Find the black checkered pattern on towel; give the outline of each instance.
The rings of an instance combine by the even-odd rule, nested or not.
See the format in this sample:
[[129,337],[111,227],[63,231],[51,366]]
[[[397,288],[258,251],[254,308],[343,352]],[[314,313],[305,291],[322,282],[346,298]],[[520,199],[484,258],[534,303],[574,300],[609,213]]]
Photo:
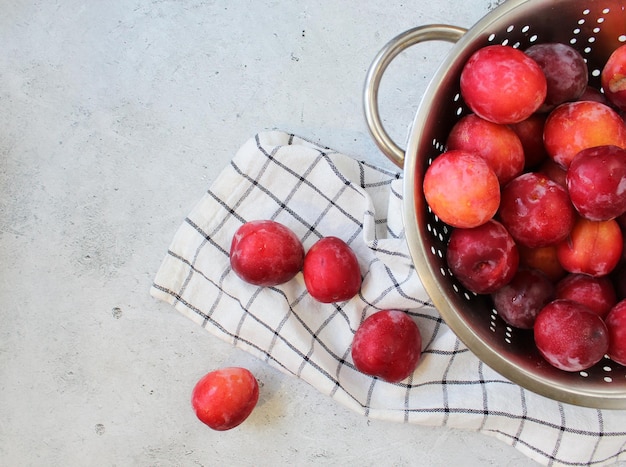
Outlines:
[[[244,145],[180,226],[155,278],[151,295],[172,304],[177,310],[214,335],[303,380],[344,405],[366,416],[400,422],[474,430],[499,438],[540,463],[548,465],[608,465],[626,457],[626,413],[581,408],[552,401],[519,388],[480,362],[452,333],[429,302],[412,265],[404,239],[401,215],[402,174],[377,168],[279,131],[258,134]],[[300,273],[288,283],[275,287],[260,288],[243,283],[229,268],[229,248],[233,233],[242,223],[255,219],[272,219],[287,225],[302,239],[305,249],[324,236],[335,235],[347,241],[359,257],[363,280],[361,294],[348,302],[321,305],[308,295]],[[355,371],[350,354],[351,336],[368,315],[386,308],[404,309],[417,323],[423,336],[423,357],[414,374],[399,384],[390,384]]]

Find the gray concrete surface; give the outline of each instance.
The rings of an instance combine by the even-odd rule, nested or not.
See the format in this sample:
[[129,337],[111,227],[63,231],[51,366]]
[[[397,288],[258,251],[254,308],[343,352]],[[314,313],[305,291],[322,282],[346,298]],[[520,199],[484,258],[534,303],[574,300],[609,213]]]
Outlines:
[[[301,381],[281,373],[213,337],[149,295],[150,284],[176,228],[240,145],[257,131],[272,128],[289,131],[378,164],[391,166],[376,149],[365,127],[360,94],[368,65],[386,41],[413,25],[441,22],[469,27],[498,2],[485,0],[388,1],[159,1],[4,0],[0,20],[0,458],[3,466],[384,465],[473,465],[522,466],[535,464],[491,436],[462,431],[370,421],[345,409]],[[195,380],[211,369],[229,364],[249,367],[262,384],[260,404],[245,425],[231,432],[215,433],[197,421],[188,402]],[[435,44],[406,51],[390,68],[381,88],[382,111],[391,134],[401,142],[425,86],[448,46]]]

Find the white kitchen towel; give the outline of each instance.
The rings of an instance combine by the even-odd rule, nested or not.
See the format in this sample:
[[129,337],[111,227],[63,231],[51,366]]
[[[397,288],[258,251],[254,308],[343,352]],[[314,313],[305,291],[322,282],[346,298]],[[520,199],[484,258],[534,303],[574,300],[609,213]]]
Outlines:
[[[167,302],[209,332],[249,352],[277,368],[301,378],[325,394],[364,416],[393,421],[474,430],[499,438],[541,464],[571,466],[613,464],[626,457],[626,411],[596,410],[556,402],[525,390],[500,376],[474,356],[453,334],[430,303],[410,259],[401,220],[402,174],[373,166],[293,136],[277,131],[260,133],[245,143],[180,226],[154,279],[151,295]],[[229,265],[229,249],[233,234],[244,222],[256,219],[271,219],[289,226],[301,239],[306,250],[322,236],[337,236],[348,242],[359,258],[363,281],[359,295],[345,303],[321,304],[308,296],[301,273],[284,285],[263,288],[247,284],[234,274]],[[402,309],[412,316],[421,330],[423,341],[422,360],[413,375],[396,385],[360,373],[355,369],[350,356],[351,341],[357,327],[368,316],[381,309]]]

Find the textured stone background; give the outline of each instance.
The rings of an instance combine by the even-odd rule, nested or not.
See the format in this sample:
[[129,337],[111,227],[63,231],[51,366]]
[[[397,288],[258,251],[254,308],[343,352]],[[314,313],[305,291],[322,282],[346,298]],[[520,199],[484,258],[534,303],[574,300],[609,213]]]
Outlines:
[[[392,167],[376,149],[365,126],[360,98],[367,69],[378,50],[392,37],[416,24],[446,23],[469,27],[498,3],[485,0],[387,1],[176,1],[112,0],[108,2],[4,0],[0,20],[0,311],[0,461],[2,465],[126,466],[215,465],[534,465],[531,461],[494,438],[459,430],[393,424],[362,418],[322,395],[300,380],[283,374],[218,340],[149,295],[150,284],[176,228],[241,144],[257,131],[274,128],[290,131],[361,159]],[[229,365],[247,366],[257,375],[262,386],[260,403],[244,426],[227,433],[213,432],[196,420],[188,401],[195,381],[210,369]],[[381,86],[381,111],[390,134],[402,142],[426,84],[450,45],[429,43],[404,52],[390,67]]]

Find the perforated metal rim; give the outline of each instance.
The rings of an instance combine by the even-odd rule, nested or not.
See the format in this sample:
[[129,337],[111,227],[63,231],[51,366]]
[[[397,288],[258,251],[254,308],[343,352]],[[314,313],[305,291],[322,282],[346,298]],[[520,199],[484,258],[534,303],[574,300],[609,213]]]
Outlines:
[[626,0],[593,1],[563,0],[508,0],[477,23],[455,44],[433,77],[418,109],[408,138],[404,169],[404,218],[410,252],[424,286],[447,324],[477,357],[508,379],[534,392],[559,401],[587,407],[614,409],[626,409],[626,368],[605,359],[587,372],[569,373],[551,367],[538,354],[527,332],[510,328],[493,314],[489,300],[468,292],[454,280],[445,263],[445,247],[449,233],[444,225],[429,212],[421,189],[423,173],[432,159],[442,152],[446,134],[456,120],[466,112],[459,97],[458,79],[462,65],[475,50],[490,43],[504,43],[523,49],[532,43],[557,41],[569,43],[580,51],[586,59],[593,79],[597,79],[598,71],[612,49],[626,41]]

